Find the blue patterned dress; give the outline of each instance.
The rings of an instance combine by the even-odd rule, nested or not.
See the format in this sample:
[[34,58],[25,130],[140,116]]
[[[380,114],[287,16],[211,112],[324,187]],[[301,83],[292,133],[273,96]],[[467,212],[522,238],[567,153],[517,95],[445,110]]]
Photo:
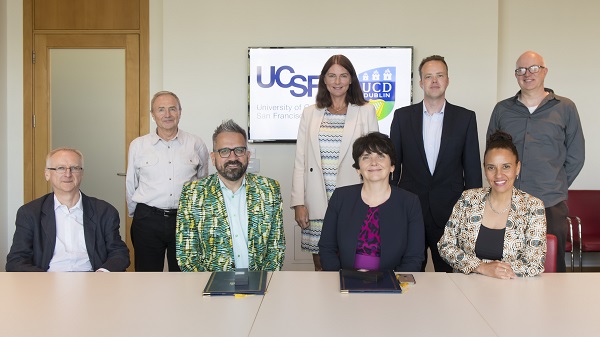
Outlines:
[[[339,158],[339,152],[346,118],[346,114],[341,115],[330,113],[326,108],[320,127],[318,137],[320,149],[321,163],[324,179],[327,197],[328,201],[336,188],[337,173]],[[323,219],[309,220],[309,227],[302,230],[301,249],[314,254],[318,254],[318,244],[320,237],[323,223]]]

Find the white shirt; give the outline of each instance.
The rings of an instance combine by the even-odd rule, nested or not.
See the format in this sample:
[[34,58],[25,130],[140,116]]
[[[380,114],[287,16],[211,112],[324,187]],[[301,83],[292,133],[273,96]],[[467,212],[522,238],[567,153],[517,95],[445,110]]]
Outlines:
[[425,102],[423,102],[423,139],[425,151],[430,172],[433,176],[440,148],[444,113],[446,103],[444,103],[440,112],[430,115],[426,110]]
[[206,146],[200,137],[190,134],[179,129],[175,138],[169,141],[162,140],[155,132],[137,138],[131,142],[129,150],[126,183],[126,195],[129,217],[133,216],[137,203],[144,203],[151,206],[164,209],[177,209],[183,184],[204,177],[208,174],[208,160],[209,154]]
[[243,179],[242,184],[235,193],[225,186],[219,177],[219,181],[223,195],[225,204],[227,211],[229,224],[232,238],[235,266],[237,268],[248,268],[249,263],[248,252],[248,218],[246,198],[245,178]]
[[61,204],[54,194],[54,208],[56,224],[56,240],[54,253],[49,265],[48,272],[67,271],[92,271],[92,266],[88,254],[85,241],[83,223],[83,211],[81,203],[82,199],[81,192],[79,192],[79,201],[70,209],[65,205]]

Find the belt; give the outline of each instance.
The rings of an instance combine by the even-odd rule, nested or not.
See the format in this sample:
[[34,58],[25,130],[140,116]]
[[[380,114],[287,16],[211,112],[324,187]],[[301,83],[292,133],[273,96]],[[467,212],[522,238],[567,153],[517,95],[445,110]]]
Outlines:
[[177,212],[177,209],[163,209],[151,206],[144,204],[140,204],[138,205],[142,205],[150,209],[153,213],[164,216],[165,217],[169,217],[176,216]]

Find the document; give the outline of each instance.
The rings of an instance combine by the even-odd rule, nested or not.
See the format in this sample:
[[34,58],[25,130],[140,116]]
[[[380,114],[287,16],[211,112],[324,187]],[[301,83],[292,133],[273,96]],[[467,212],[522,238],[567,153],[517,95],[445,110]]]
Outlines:
[[347,269],[342,269],[340,272],[340,291],[343,293],[364,293],[368,292],[389,293],[401,293],[402,290],[393,270],[383,271],[366,271]]

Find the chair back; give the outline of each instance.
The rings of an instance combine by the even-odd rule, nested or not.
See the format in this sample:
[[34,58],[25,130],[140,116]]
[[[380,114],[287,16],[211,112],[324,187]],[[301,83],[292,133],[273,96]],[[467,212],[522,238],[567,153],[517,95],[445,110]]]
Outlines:
[[545,272],[547,273],[556,272],[557,259],[558,251],[557,253],[558,248],[558,244],[556,235],[551,234],[547,234],[546,239],[547,237],[547,250],[545,264]]
[[568,190],[568,196],[567,205],[569,209],[569,216],[581,218],[582,228],[582,236],[591,235],[600,235],[600,190]]

